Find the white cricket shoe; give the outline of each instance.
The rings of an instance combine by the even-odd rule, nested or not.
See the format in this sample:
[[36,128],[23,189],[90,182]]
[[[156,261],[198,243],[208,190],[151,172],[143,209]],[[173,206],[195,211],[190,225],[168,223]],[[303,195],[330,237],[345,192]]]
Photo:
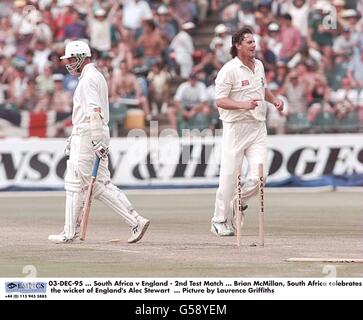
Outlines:
[[142,238],[145,233],[147,229],[150,224],[150,221],[140,216],[137,218],[138,222],[137,226],[133,227],[131,231],[131,236],[128,240],[128,243],[134,243],[138,241]]
[[211,232],[218,236],[222,237],[225,236],[232,236],[234,235],[234,231],[228,223],[224,222],[222,223],[212,222],[211,228]]
[[[237,222],[238,204],[237,197],[236,197],[232,200],[231,205],[232,213],[231,224],[231,225],[235,233],[237,230]],[[242,228],[244,224],[245,215],[245,211],[248,207],[248,205],[244,203],[242,203],[242,210],[241,225],[240,227]]]
[[76,233],[73,238],[67,238],[65,235],[64,231],[59,234],[55,235],[50,235],[48,236],[48,240],[53,242],[56,243],[69,243],[74,241],[79,238],[79,232],[76,232]]

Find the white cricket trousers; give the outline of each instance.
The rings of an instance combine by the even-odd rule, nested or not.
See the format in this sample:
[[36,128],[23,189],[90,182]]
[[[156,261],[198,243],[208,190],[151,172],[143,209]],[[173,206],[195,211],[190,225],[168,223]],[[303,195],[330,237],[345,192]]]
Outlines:
[[238,168],[242,167],[244,157],[246,158],[248,166],[246,180],[241,189],[242,193],[242,202],[246,203],[248,199],[254,196],[258,193],[258,184],[259,180],[258,165],[262,162],[264,169],[264,176],[266,176],[266,169],[267,147],[266,141],[267,133],[265,122],[223,122],[223,135],[219,187],[216,195],[214,215],[211,222],[226,222],[231,211],[231,203],[235,194],[236,188]]
[[[88,122],[73,127],[71,139],[71,148],[70,157],[67,163],[67,172],[65,178],[66,200],[64,235],[69,239],[73,238],[79,226],[81,210],[83,206],[83,200],[90,178],[93,165],[96,157],[92,148],[91,133]],[[108,168],[108,159],[101,159],[98,171],[95,185],[93,191],[93,197],[98,199],[122,217],[132,227],[137,226],[139,214],[135,211],[124,193],[111,183],[110,172]],[[104,133],[103,140],[108,146],[110,138],[108,126],[104,126]]]

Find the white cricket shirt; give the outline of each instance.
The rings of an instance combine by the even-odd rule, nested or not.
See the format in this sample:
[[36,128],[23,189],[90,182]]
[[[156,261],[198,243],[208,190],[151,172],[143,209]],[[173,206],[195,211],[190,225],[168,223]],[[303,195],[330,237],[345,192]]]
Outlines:
[[[264,68],[262,62],[255,58],[255,72],[253,73],[248,67],[244,65],[238,57],[235,58],[226,63],[220,70],[215,81],[215,87],[216,99],[227,98],[227,97],[235,101],[241,102],[253,99],[260,99],[264,100],[266,84]],[[221,120],[226,122],[247,121],[266,121],[266,105],[260,101],[254,110],[229,110],[218,108]]]
[[88,63],[83,69],[73,96],[73,106],[72,121],[73,125],[76,125],[89,122],[90,114],[93,110],[93,108],[101,108],[104,118],[103,120],[104,124],[108,124],[109,118],[108,88],[107,83],[102,73],[98,71],[93,63]]

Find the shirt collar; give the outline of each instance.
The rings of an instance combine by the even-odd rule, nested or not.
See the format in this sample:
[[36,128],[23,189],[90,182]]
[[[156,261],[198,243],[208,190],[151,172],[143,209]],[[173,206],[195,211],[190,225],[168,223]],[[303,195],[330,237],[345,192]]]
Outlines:
[[86,64],[83,68],[80,76],[79,77],[80,80],[84,75],[87,70],[91,67],[94,67],[94,63],[90,63]]
[[[243,67],[248,69],[249,70],[250,70],[238,57],[237,55],[234,59],[235,59],[235,62],[238,67]],[[254,61],[255,69],[256,71],[257,65],[256,60],[254,57]]]

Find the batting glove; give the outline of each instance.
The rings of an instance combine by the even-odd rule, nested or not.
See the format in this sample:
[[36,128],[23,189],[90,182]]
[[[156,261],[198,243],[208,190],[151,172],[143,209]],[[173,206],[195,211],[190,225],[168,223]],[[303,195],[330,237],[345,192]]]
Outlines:
[[93,146],[92,148],[95,153],[100,159],[104,159],[107,158],[109,152],[109,148],[105,143],[101,141],[95,142],[93,140],[92,144]]

